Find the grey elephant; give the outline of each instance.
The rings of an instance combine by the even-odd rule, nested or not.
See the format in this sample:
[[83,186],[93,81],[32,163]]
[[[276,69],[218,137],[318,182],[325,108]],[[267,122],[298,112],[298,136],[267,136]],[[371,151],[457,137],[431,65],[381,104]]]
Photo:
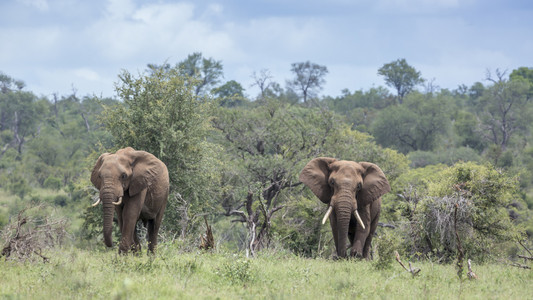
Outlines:
[[323,219],[322,224],[329,218],[338,257],[346,257],[346,240],[348,236],[351,247],[350,255],[369,259],[369,252],[373,235],[377,228],[381,207],[381,196],[390,191],[390,185],[384,173],[377,165],[367,162],[358,162],[339,160],[327,157],[319,157],[308,162],[301,172],[299,178],[321,201],[329,206]]
[[157,243],[157,237],[167,202],[169,191],[169,177],[166,165],[150,153],[143,151],[137,151],[130,147],[118,150],[114,153],[104,153],[98,158],[91,175],[91,181],[100,193],[100,198],[93,206],[97,205],[102,201],[103,209],[103,232],[105,245],[109,247],[113,246],[111,234],[114,213],[116,212],[121,236],[119,247],[119,253],[125,253],[129,251],[140,251],[141,247],[135,228],[137,221],[141,220],[147,229],[148,251],[154,254]]

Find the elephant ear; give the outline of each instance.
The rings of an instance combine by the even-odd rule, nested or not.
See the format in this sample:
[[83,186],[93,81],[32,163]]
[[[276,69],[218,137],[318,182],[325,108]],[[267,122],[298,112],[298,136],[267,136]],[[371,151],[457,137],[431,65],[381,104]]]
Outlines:
[[91,176],[91,181],[96,188],[100,190],[101,186],[101,180],[99,176],[99,171],[102,165],[104,158],[110,154],[111,153],[103,153],[98,159],[94,167],[93,168]]
[[331,188],[328,183],[330,171],[329,165],[337,160],[336,159],[327,157],[320,157],[312,160],[304,167],[299,176],[299,180],[311,189],[312,192],[324,203],[329,203],[331,199],[333,192]]
[[131,151],[126,151],[133,157],[132,170],[133,168],[132,176],[129,187],[129,195],[132,196],[137,194],[151,185],[156,181],[159,175],[163,173],[164,164],[160,160],[150,153],[143,151],[136,151],[131,148],[130,147]]
[[372,163],[366,162],[360,162],[359,164],[365,169],[364,176],[362,189],[357,193],[358,200],[364,203],[369,203],[379,198],[383,195],[391,190],[390,185],[383,171],[376,165]]

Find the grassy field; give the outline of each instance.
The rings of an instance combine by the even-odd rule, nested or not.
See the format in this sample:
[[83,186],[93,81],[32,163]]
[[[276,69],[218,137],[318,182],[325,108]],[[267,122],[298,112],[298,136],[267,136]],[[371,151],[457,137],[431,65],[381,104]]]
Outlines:
[[390,269],[376,270],[374,262],[347,260],[306,259],[287,254],[262,253],[256,259],[247,259],[242,255],[230,253],[184,253],[175,246],[162,244],[155,258],[143,254],[138,256],[118,256],[115,251],[82,250],[73,248],[48,252],[49,262],[28,262],[0,261],[0,299],[218,299],[346,299],[350,298],[369,299],[533,299],[533,271],[503,265],[475,265],[474,270],[479,276],[478,280],[459,279],[453,265],[440,265],[427,262],[422,263],[416,262],[415,266],[421,268],[421,274],[414,278],[395,262]]

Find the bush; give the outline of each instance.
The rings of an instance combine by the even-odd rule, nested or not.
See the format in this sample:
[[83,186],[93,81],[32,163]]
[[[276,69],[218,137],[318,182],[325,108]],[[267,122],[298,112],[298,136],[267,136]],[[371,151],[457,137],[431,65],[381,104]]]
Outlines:
[[43,186],[45,188],[47,188],[58,191],[57,190],[61,189],[62,183],[61,179],[57,178],[58,177],[49,176],[49,177],[45,179]]
[[232,284],[246,284],[254,279],[254,270],[252,267],[252,261],[248,259],[239,259],[224,263],[221,268],[218,269],[217,274],[223,278],[227,280]]
[[377,258],[375,255],[373,264],[376,269],[390,269],[394,260],[394,252],[398,250],[400,247],[401,240],[395,229],[390,230],[385,228],[377,230],[377,235],[372,242],[373,252],[377,254]]
[[[406,215],[411,226],[407,226],[405,236],[409,237],[406,244],[407,250],[412,254],[419,252],[429,256],[433,255],[448,262],[455,257],[457,248],[454,223],[457,222],[457,229],[466,257],[475,258],[480,262],[491,256],[505,253],[505,244],[516,239],[520,234],[519,230],[513,225],[509,217],[506,207],[519,197],[517,193],[518,179],[508,175],[489,165],[480,165],[473,163],[460,163],[441,171],[434,176],[426,179],[426,188],[417,190],[416,197],[410,197],[406,190],[400,200],[403,206],[408,208]],[[454,212],[457,205],[457,219],[455,219]]]

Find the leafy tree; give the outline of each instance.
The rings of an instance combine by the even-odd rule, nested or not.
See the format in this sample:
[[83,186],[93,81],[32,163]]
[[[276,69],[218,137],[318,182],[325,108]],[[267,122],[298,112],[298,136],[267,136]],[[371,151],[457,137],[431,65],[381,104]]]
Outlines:
[[46,100],[37,98],[33,93],[21,90],[25,85],[20,81],[15,81],[6,75],[0,74],[0,82],[1,86],[0,99],[0,132],[3,132],[2,136],[12,136],[8,139],[4,138],[4,144],[1,149],[0,155],[3,155],[8,148],[15,148],[19,154],[19,159],[22,154],[23,147],[28,141],[39,135],[39,129],[42,124],[45,114],[48,108],[48,104]]
[[406,59],[398,59],[398,60],[385,64],[378,70],[378,75],[384,76],[385,81],[387,85],[396,89],[399,103],[402,104],[404,97],[414,89],[418,85],[424,82],[424,79],[421,78],[421,73],[411,66],[407,64]]
[[450,123],[448,107],[446,103],[447,100],[440,97],[433,97],[426,99],[420,94],[412,94],[406,100],[404,104],[393,107],[391,106],[379,112],[371,126],[371,133],[375,137],[377,142],[384,147],[392,147],[403,153],[420,150],[425,151],[432,151],[437,145],[438,137],[447,133]]
[[513,70],[510,75],[510,80],[517,80],[521,79],[524,80],[529,83],[528,99],[531,99],[533,96],[533,68],[529,67],[520,67],[520,68]]
[[390,95],[387,89],[382,87],[372,88],[367,91],[360,90],[352,93],[346,89],[342,91],[342,95],[334,98],[330,97],[325,97],[323,101],[331,110],[346,117],[346,122],[352,124],[352,127],[360,131],[367,131],[373,118],[378,111],[392,104],[394,100]]
[[532,120],[531,107],[528,102],[529,83],[524,80],[508,80],[504,78],[505,73],[497,72],[497,79],[491,78],[489,73],[488,79],[494,83],[486,89],[479,101],[478,108],[484,137],[490,142],[500,147],[501,151],[505,151],[509,144],[513,135],[516,133],[525,131]]
[[322,147],[333,125],[330,113],[315,110],[309,111],[302,108],[287,105],[271,99],[263,105],[250,109],[221,109],[213,125],[221,131],[224,146],[228,153],[229,164],[224,176],[227,187],[222,205],[227,216],[238,216],[237,221],[246,224],[248,235],[247,247],[252,253],[269,245],[271,240],[271,227],[274,214],[286,207],[289,195],[295,186],[300,185],[297,176],[304,161],[314,155]]
[[117,92],[124,104],[106,107],[103,118],[103,123],[114,139],[117,148],[129,146],[152,153],[165,163],[169,171],[171,187],[171,194],[164,221],[166,228],[175,231],[180,230],[183,237],[196,219],[197,214],[208,209],[211,205],[216,193],[214,187],[218,176],[215,146],[205,141],[210,129],[209,114],[212,105],[207,99],[198,97],[195,92],[196,86],[193,79],[184,77],[179,68],[154,69],[151,74],[140,74],[137,78],[125,70],[119,77],[120,81],[117,86]]
[[169,72],[174,69],[179,69],[179,74],[185,78],[190,78],[195,80],[187,80],[188,84],[193,84],[194,88],[194,92],[196,96],[204,96],[211,91],[212,88],[218,84],[223,76],[223,66],[221,61],[217,61],[212,58],[207,59],[203,57],[202,53],[198,52],[194,52],[185,59],[179,62],[173,67],[168,63],[164,63],[163,65],[152,64],[148,64],[147,72],[155,73],[162,69],[165,72]]
[[195,95],[205,95],[210,89],[220,82],[220,78],[223,77],[223,67],[221,61],[216,61],[212,58],[207,59],[203,57],[201,53],[195,52],[179,63],[178,64],[182,75],[197,79],[195,83]]
[[288,86],[301,93],[302,98],[304,103],[307,103],[308,98],[315,96],[317,91],[322,89],[325,82],[324,76],[328,73],[327,67],[306,61],[307,62],[295,63],[291,63],[291,71],[294,73],[295,77],[293,80],[288,81]]
[[244,89],[241,84],[233,80],[227,82],[223,85],[219,87],[212,90],[213,95],[220,101],[220,105],[223,106],[230,107],[237,106],[241,105],[247,101],[244,97]]
[[458,145],[460,146],[469,147],[476,150],[480,152],[484,150],[486,146],[486,141],[482,138],[480,124],[475,114],[462,110],[457,113],[453,127],[455,133],[458,138]]

